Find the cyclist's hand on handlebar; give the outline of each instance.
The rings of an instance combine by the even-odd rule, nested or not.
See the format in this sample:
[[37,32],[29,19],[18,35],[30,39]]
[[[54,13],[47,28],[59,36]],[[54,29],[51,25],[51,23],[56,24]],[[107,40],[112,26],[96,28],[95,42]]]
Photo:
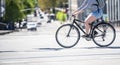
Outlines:
[[85,11],[81,10],[77,10],[75,11],[74,11],[72,15],[76,16],[77,15]]
[[73,12],[72,15],[75,16],[79,14],[79,11],[77,10]]
[[73,15],[71,16],[75,18],[77,16]]
[[76,13],[73,13],[72,16],[76,16]]
[[72,16],[75,16],[73,13]]
[[75,17],[77,15],[74,13],[73,12],[72,17]]

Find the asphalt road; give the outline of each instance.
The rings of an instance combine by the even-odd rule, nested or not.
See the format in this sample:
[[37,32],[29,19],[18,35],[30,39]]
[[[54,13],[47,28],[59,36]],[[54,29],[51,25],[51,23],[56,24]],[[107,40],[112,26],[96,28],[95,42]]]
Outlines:
[[39,26],[38,31],[34,32],[29,31],[25,30],[25,29],[19,32],[16,32],[1,36],[0,37],[0,65],[120,65],[120,36],[119,38],[120,34],[119,29],[117,32],[117,37],[114,43],[110,46],[106,48],[103,48],[99,47],[96,45],[91,41],[86,41],[85,39],[81,38],[79,42],[75,47],[68,49],[63,48],[59,46],[55,40],[55,32],[60,25],[59,23],[55,22],[51,23],[44,23],[40,28]]

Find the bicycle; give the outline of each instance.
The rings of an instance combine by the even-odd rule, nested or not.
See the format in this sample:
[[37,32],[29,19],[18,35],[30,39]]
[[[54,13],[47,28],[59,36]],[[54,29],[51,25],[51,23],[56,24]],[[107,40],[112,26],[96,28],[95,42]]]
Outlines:
[[[60,46],[65,48],[69,48],[73,47],[79,42],[81,35],[80,36],[81,32],[80,31],[84,32],[83,33],[83,34],[87,34],[86,33],[82,27],[80,27],[82,26],[78,24],[78,22],[81,23],[85,24],[84,23],[84,22],[79,20],[74,17],[76,16],[71,16],[73,17],[73,21],[70,23],[64,24],[57,29],[55,36],[57,42]],[[89,36],[88,38],[84,38],[88,41],[90,41],[92,39],[95,44],[101,47],[106,47],[112,44],[114,41],[116,37],[116,32],[114,28],[111,24],[106,22],[102,19],[100,20],[102,21],[95,20],[98,22],[94,22],[88,25],[91,25]]]

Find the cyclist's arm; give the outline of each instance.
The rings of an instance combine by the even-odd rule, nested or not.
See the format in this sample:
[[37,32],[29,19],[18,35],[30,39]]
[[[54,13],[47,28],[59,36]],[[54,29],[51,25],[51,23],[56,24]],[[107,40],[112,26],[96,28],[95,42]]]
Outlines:
[[77,10],[73,12],[73,15],[76,15],[85,11],[81,10],[77,11],[79,10]]
[[92,5],[94,0],[85,0],[82,5],[77,9],[79,10],[77,10],[72,14],[75,15],[76,15],[80,13],[83,13],[84,11],[85,10],[90,7],[88,6],[91,6],[91,3]]
[[77,9],[79,10],[83,10],[83,11],[89,8],[90,6],[91,8],[91,6],[94,2],[96,0],[85,0],[83,4]]
[[86,6],[87,2],[87,0],[85,0],[81,6],[75,11],[74,10],[73,15],[76,15],[80,13],[84,12],[84,10],[82,8]]
[[85,5],[86,7],[87,1],[87,0],[85,0],[82,4],[78,9],[79,10],[81,10]]

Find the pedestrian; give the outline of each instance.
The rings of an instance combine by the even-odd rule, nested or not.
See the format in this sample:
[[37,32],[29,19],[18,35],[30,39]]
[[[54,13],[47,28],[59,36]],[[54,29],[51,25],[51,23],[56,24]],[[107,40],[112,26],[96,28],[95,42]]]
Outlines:
[[89,37],[88,33],[89,34],[90,27],[90,23],[91,23],[98,19],[102,17],[103,13],[102,9],[105,5],[105,0],[84,0],[83,4],[75,11],[74,11],[72,15],[74,15],[74,16],[80,13],[82,13],[86,10],[89,9],[91,12],[87,17],[84,22],[85,22],[85,26],[86,32],[88,34],[82,36],[85,37]]
[[56,16],[57,20],[59,20],[61,24],[65,22],[67,19],[67,15],[64,10],[57,12]]

